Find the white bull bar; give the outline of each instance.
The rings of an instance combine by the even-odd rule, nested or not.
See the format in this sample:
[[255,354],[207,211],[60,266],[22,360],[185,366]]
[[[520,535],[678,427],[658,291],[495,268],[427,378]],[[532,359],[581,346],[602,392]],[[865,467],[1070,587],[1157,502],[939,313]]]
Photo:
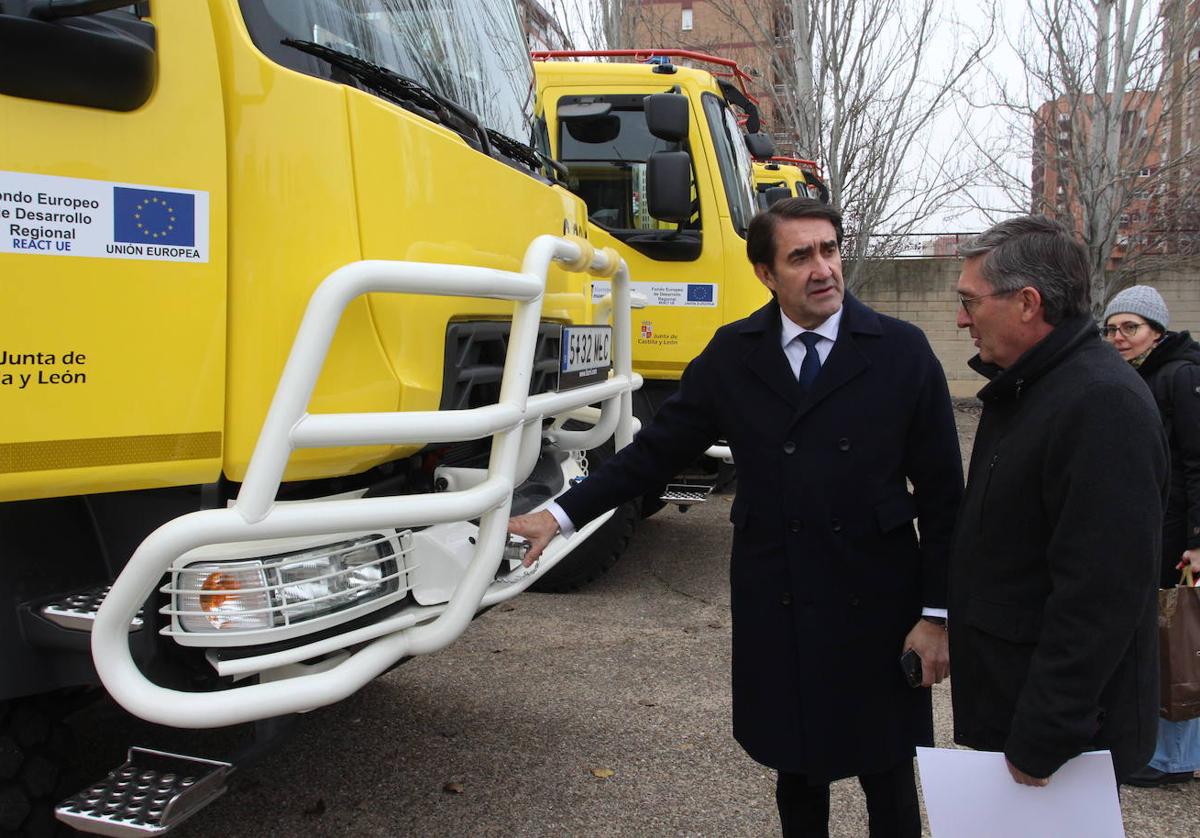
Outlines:
[[[550,566],[500,590],[493,580],[504,551],[513,489],[528,476],[532,458],[521,456],[522,445],[538,444],[542,420],[602,401],[602,426],[571,437],[572,446],[584,440],[593,447],[614,431],[618,449],[632,439],[631,392],[642,383],[631,367],[630,294],[627,267],[612,250],[596,251],[584,240],[541,236],[528,247],[520,274],[468,266],[368,260],[347,265],[330,274],[314,292],[295,339],[236,502],[228,508],[194,512],[165,523],[143,541],[115,581],[96,618],[92,633],[93,659],[101,681],[115,700],[135,715],[156,723],[189,728],[218,727],[317,708],[344,699],[404,657],[436,651],[458,638],[480,607],[516,595]],[[365,639],[363,647],[333,665],[278,680],[203,693],[173,690],[148,681],[132,658],[128,637],[130,621],[174,561],[193,549],[212,544],[462,521],[479,517],[480,523],[473,558],[446,606],[418,610],[426,621],[412,626],[413,615],[389,618],[390,634]],[[498,404],[471,410],[308,415],[307,406],[342,312],[351,300],[366,293],[403,293],[512,300],[515,306]],[[489,436],[493,438],[486,478],[466,489],[435,494],[278,504],[274,500],[292,449],[303,447],[448,442]],[[553,260],[572,270],[613,278],[613,374],[606,380],[570,391],[528,396],[547,272]],[[319,652],[311,647],[300,653],[312,658]],[[281,663],[297,659],[284,654]]]

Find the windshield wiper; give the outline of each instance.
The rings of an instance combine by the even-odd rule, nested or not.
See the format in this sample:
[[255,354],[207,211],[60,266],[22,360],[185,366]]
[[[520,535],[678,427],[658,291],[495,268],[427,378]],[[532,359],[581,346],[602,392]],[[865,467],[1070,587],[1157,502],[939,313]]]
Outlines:
[[283,40],[283,44],[315,56],[344,71],[367,87],[393,102],[452,129],[470,141],[473,137],[481,152],[491,157],[492,149],[491,132],[484,128],[475,114],[418,82],[385,67],[315,42],[288,38]]
[[531,145],[527,145],[493,129],[488,129],[487,133],[494,147],[502,154],[519,163],[523,164],[535,173],[545,170],[555,173],[557,178],[551,175],[551,179],[565,179],[570,175],[567,167],[539,151]]

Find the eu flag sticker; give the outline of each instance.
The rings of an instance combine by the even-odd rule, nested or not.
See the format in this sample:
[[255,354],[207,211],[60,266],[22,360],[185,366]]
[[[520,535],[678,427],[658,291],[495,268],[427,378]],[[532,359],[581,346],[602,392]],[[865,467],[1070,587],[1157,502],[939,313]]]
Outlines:
[[192,248],[195,244],[195,194],[160,191],[114,186],[114,242],[187,246]]
[[714,287],[712,284],[687,284],[687,303],[712,303]]

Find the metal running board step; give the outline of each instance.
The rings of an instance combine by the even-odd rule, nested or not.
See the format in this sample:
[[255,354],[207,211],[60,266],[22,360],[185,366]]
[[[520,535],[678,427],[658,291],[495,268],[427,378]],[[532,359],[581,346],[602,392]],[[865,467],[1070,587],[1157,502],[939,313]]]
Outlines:
[[677,505],[682,509],[695,504],[707,502],[709,494],[713,491],[712,485],[700,484],[668,484],[660,498],[664,503]]
[[226,791],[226,782],[234,767],[228,763],[132,747],[124,764],[110,772],[106,778],[65,800],[56,807],[55,814],[58,819],[79,831],[123,838],[129,836],[162,835],[175,827]]
[[[90,632],[95,621],[96,615],[111,587],[107,585],[75,592],[63,596],[59,599],[41,606],[38,611],[43,617],[59,626],[70,629]],[[130,631],[142,630],[143,624],[142,611],[140,609],[130,623]]]

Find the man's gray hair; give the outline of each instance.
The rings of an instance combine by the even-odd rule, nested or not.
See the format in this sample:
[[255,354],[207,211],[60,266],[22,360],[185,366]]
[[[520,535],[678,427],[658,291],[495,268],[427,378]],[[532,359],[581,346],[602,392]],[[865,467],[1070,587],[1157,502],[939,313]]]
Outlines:
[[1059,222],[1044,216],[1022,216],[998,223],[959,248],[959,255],[965,258],[983,257],[980,274],[991,285],[994,292],[1015,291],[1025,287],[1034,287],[1041,296],[1047,324],[1056,325],[1065,319],[1090,313],[1090,289],[1088,264],[1086,251],[1070,230]]

